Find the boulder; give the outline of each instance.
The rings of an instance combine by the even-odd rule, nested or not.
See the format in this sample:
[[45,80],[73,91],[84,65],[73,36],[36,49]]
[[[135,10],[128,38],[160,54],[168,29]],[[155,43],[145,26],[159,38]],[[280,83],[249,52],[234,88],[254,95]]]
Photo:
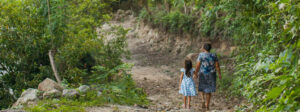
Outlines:
[[59,91],[62,91],[63,89],[64,88],[57,83],[51,79],[48,78],[46,79],[38,85],[38,90],[42,91],[46,91],[44,92],[49,91],[50,91],[55,89]]
[[90,91],[90,87],[86,85],[81,85],[78,89],[79,91],[84,93],[88,91],[89,89]]
[[78,91],[74,89],[64,89],[63,92],[62,96],[63,95],[65,97],[78,97],[80,95]]
[[17,106],[26,104],[31,103],[32,105],[32,102],[36,102],[38,99],[37,95],[38,91],[37,89],[30,88],[26,90],[27,91],[22,92],[21,96],[18,98],[17,102],[13,104],[13,107],[17,107]]
[[62,92],[55,89],[48,91],[43,93],[43,98],[57,98],[61,97],[62,93]]

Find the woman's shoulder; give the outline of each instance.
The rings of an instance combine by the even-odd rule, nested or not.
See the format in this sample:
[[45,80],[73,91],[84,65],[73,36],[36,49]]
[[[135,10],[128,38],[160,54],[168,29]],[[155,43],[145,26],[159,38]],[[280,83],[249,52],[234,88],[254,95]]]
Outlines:
[[217,56],[216,53],[210,53],[211,56]]
[[200,54],[199,52],[199,57],[206,57],[210,55],[211,55],[211,53],[201,52]]
[[210,53],[210,57],[211,56],[215,58],[217,57],[217,54],[215,53]]

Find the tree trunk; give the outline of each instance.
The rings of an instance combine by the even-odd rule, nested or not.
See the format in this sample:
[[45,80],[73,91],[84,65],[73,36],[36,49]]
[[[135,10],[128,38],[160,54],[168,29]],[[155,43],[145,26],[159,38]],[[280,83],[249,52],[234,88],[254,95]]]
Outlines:
[[187,14],[187,8],[185,0],[184,3],[184,13]]
[[165,10],[166,8],[167,12],[170,12],[170,8],[168,2],[168,0],[164,0]]
[[54,56],[53,51],[54,50],[50,50],[49,53],[49,57],[52,69],[55,77],[58,83],[61,84],[61,80],[56,68],[55,62],[53,56]]
[[148,5],[148,0],[142,0],[143,2],[143,4],[146,8],[147,12],[151,15],[151,12]]

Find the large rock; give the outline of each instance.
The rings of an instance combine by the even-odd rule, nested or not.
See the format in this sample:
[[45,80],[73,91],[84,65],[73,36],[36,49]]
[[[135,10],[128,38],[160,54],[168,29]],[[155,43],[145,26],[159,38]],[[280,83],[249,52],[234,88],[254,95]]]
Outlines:
[[74,89],[64,89],[63,92],[62,96],[63,95],[65,97],[78,97],[80,95],[78,91]]
[[48,91],[44,93],[43,94],[43,98],[58,98],[62,96],[62,92],[59,91],[55,89]]
[[90,87],[86,85],[83,85],[78,88],[79,91],[84,93],[88,91],[89,89],[90,91]]
[[14,107],[25,104],[30,104],[28,103],[36,102],[38,99],[37,95],[38,91],[37,89],[30,88],[28,89],[22,93],[20,97],[19,97],[17,101],[13,106]]
[[52,80],[48,78],[46,79],[38,85],[38,90],[42,91],[46,91],[44,92],[49,91],[50,91],[55,89],[59,91],[62,91],[63,89],[63,87],[59,85],[59,84]]

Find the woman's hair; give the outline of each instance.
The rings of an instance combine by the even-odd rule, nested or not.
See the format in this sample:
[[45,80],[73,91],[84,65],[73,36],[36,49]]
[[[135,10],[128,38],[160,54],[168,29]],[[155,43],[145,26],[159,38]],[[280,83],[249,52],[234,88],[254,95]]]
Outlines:
[[185,62],[185,68],[186,74],[188,77],[192,76],[192,73],[190,72],[192,68],[192,61],[188,59],[186,59]]
[[203,50],[204,49],[209,52],[210,52],[211,48],[211,44],[207,43],[206,42],[203,46]]

